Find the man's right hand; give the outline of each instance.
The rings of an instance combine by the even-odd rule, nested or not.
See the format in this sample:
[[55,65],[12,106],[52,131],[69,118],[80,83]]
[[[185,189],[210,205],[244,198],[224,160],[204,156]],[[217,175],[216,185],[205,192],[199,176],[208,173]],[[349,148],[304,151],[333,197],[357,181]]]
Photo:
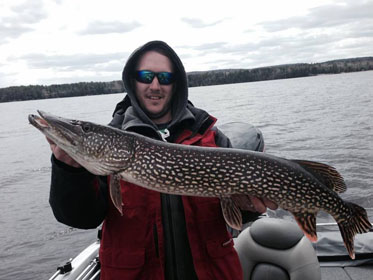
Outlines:
[[46,138],[54,155],[59,161],[63,162],[68,165],[78,168],[82,166],[78,163],[72,158],[63,150],[56,145],[51,139],[47,138]]

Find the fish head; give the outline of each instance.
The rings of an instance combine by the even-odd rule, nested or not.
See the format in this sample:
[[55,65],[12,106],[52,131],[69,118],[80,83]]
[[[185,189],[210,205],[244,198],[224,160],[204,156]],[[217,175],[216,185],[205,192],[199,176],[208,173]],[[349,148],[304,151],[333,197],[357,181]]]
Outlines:
[[130,134],[120,130],[108,126],[96,124],[91,122],[64,118],[47,113],[42,111],[38,111],[40,116],[31,114],[28,118],[30,123],[40,131],[81,165],[94,174],[102,176],[120,172],[129,166],[133,153],[133,140]]

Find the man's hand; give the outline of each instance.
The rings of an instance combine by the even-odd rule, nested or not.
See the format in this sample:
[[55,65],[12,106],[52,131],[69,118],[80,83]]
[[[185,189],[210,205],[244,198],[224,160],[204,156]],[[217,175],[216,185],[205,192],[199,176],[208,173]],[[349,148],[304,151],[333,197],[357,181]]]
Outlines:
[[272,210],[276,210],[278,207],[278,205],[274,202],[266,198],[261,198],[254,196],[248,195],[250,196],[248,196],[251,202],[253,207],[252,211],[262,213],[266,212],[267,207],[268,208]]
[[82,166],[73,159],[63,150],[56,145],[53,141],[48,138],[46,138],[54,155],[59,161],[63,162],[68,165],[78,168]]

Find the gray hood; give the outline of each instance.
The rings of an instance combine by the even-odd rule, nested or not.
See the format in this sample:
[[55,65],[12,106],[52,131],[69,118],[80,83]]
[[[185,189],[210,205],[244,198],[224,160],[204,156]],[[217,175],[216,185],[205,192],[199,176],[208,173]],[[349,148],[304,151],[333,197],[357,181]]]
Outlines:
[[171,47],[164,42],[160,41],[151,41],[135,50],[128,59],[122,74],[122,78],[127,95],[122,105],[128,108],[122,108],[126,111],[129,109],[128,115],[124,117],[122,129],[127,129],[125,128],[133,125],[133,121],[138,118],[144,123],[154,127],[154,124],[142,109],[137,100],[133,83],[133,74],[139,58],[144,52],[157,48],[164,50],[168,55],[172,62],[175,68],[175,72],[177,83],[175,92],[171,103],[172,117],[172,121],[169,127],[170,127],[179,122],[187,116],[192,116],[187,108],[188,100],[188,86],[186,73],[183,65],[179,57]]

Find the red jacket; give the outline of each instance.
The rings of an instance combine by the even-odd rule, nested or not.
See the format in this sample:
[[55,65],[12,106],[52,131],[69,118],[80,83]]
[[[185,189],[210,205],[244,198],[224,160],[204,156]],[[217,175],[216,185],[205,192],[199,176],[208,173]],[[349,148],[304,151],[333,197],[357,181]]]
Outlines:
[[[101,280],[154,279],[164,279],[164,244],[161,211],[161,204],[160,193],[143,188],[121,180],[123,207],[123,216],[120,215],[111,202],[110,203],[107,216],[103,225],[102,239],[100,248]],[[242,271],[238,256],[233,246],[233,241],[228,231],[221,211],[219,199],[201,197],[183,196],[182,198],[189,241],[195,268],[199,280],[242,279]],[[202,135],[198,134],[190,138],[191,132],[185,131],[176,142],[183,144],[216,147],[215,140],[215,132],[209,129]]]

